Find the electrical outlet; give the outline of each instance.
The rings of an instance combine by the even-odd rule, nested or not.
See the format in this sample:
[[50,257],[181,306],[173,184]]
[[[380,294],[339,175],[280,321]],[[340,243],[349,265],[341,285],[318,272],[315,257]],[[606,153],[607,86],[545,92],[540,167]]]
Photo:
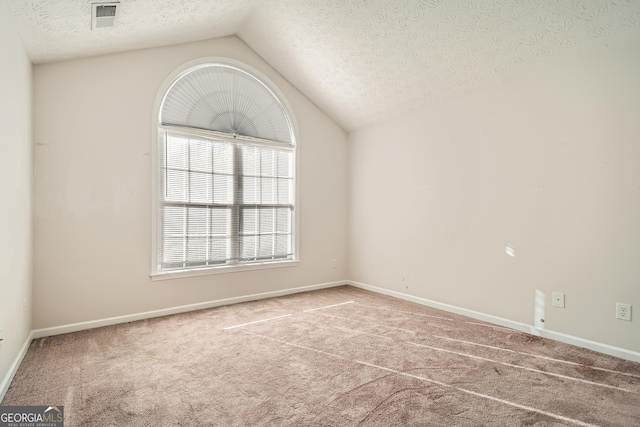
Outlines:
[[23,316],[26,317],[27,315],[28,308],[27,303],[27,299],[24,299],[23,302]]
[[332,261],[332,268],[336,268],[337,266],[337,261],[338,260],[334,259]]
[[632,306],[630,304],[616,303],[616,318],[622,320],[631,321],[631,310]]
[[553,292],[552,295],[552,306],[561,308],[565,308],[565,294],[560,292]]

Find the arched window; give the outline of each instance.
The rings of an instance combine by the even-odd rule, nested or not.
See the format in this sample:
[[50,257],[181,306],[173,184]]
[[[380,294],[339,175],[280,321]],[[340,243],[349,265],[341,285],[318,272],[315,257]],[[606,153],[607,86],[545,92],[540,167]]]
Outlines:
[[154,212],[154,257],[152,274],[228,271],[242,267],[249,268],[276,266],[296,259],[295,218],[295,187],[296,139],[291,113],[272,84],[247,67],[231,61],[217,60],[190,66],[168,82],[157,109],[157,151],[154,164],[157,195]]

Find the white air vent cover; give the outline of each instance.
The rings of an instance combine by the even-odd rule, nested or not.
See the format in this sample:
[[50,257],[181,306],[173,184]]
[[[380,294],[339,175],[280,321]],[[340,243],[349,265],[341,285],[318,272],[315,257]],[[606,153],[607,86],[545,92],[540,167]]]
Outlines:
[[114,27],[119,7],[119,2],[114,2],[110,3],[92,3],[92,29]]

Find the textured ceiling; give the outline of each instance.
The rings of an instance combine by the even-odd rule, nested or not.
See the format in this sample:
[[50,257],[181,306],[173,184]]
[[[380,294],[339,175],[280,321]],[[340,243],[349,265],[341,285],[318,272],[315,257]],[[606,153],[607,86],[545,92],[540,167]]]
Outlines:
[[640,0],[122,0],[118,24],[115,28],[90,31],[90,0],[5,0],[12,11],[30,56],[35,63],[192,41],[236,34],[348,131],[405,113],[468,90],[485,86],[520,71],[536,67],[553,57],[640,40]]
[[[6,2],[11,10],[33,64],[152,47],[169,45],[230,35],[236,33],[241,22],[246,19],[254,8],[263,2],[259,0],[120,0],[117,22],[115,27],[91,30],[91,0],[0,0]],[[94,0],[98,3],[106,0]]]

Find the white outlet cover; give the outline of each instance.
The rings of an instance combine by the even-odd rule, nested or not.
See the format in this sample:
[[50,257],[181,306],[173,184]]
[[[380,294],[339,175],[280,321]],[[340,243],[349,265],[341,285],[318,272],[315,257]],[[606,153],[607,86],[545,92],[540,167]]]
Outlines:
[[616,318],[618,319],[627,321],[631,321],[632,310],[632,306],[630,304],[616,303]]
[[565,297],[564,293],[558,292],[553,292],[552,295],[552,305],[555,307],[561,308],[565,308]]

